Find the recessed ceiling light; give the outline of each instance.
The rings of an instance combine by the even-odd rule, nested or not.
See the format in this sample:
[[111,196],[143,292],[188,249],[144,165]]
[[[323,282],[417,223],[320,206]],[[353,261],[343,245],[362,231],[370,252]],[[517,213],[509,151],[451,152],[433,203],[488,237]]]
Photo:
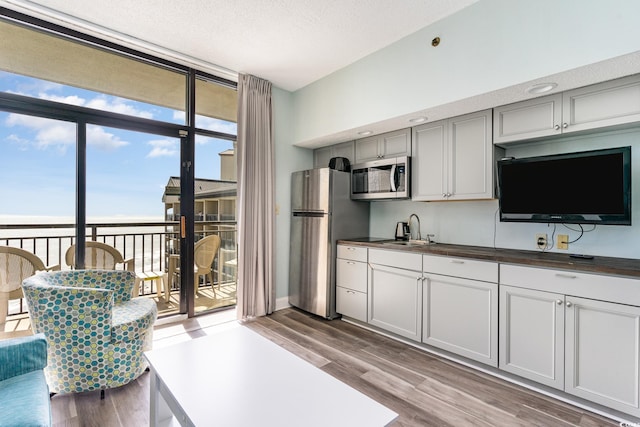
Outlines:
[[422,116],[420,117],[416,117],[409,120],[409,122],[414,123],[421,123],[426,121],[427,119],[427,117]]
[[367,136],[372,134],[373,132],[369,130],[365,130],[367,131],[362,131],[358,132],[358,135],[363,136]]
[[557,87],[557,83],[538,83],[540,84],[535,84],[531,86],[526,89],[526,92],[532,94],[539,94],[548,92]]

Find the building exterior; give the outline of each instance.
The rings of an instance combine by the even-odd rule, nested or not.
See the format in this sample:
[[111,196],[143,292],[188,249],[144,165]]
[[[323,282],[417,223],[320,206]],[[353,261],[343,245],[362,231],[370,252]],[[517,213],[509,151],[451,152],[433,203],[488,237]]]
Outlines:
[[[218,234],[221,239],[220,251],[214,262],[214,269],[218,274],[219,282],[236,281],[237,237],[236,204],[237,188],[235,154],[231,148],[220,153],[221,171],[221,180],[196,178],[194,182],[195,214],[195,237],[196,241],[207,235]],[[168,256],[179,253],[180,244],[179,240],[180,202],[180,178],[171,176],[167,184],[162,198],[165,220],[170,222],[175,220],[176,224],[166,226],[166,237],[165,256],[167,257],[165,265],[169,265]]]

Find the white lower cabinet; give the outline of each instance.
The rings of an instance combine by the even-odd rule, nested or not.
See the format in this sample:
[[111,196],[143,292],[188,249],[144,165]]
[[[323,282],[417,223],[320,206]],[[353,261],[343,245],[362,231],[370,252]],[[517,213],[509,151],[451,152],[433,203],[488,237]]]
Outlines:
[[390,332],[491,366],[578,397],[640,418],[640,279],[524,266],[444,256],[424,255],[408,252],[343,246],[339,244],[336,276],[337,312]]
[[336,312],[343,315],[363,322],[367,322],[367,294],[365,293],[342,287],[336,287]]
[[558,389],[579,397],[634,416],[640,416],[640,306],[627,304],[638,304],[640,281],[628,278],[508,265],[500,265],[500,368],[515,374]]
[[497,337],[498,329],[498,283],[490,283],[454,277],[425,273],[425,278],[423,292],[423,342],[428,344],[495,367],[498,365],[498,341]]
[[338,245],[338,257],[336,261],[336,312],[340,314],[363,322],[367,322],[367,248],[342,245]]
[[564,389],[564,295],[501,285],[500,290],[500,334],[499,367],[504,370],[560,390]]
[[640,366],[640,307],[630,306],[567,296],[565,305],[566,313],[565,368],[565,391],[569,393],[636,416],[640,415],[640,404],[639,400],[640,384],[639,370]]
[[422,291],[422,272],[402,269],[378,264],[369,264],[368,323],[404,337],[417,341],[421,341]]

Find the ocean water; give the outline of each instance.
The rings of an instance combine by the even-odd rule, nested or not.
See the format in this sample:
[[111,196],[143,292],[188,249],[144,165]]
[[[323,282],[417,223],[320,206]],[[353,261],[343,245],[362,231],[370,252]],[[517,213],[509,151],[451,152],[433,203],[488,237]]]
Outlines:
[[[64,261],[64,255],[75,238],[74,217],[46,216],[30,216],[0,215],[0,225],[26,225],[18,229],[0,229],[0,245],[5,245],[22,248],[38,255],[46,265],[60,264],[63,270],[69,268]],[[122,253],[125,259],[134,257],[137,271],[157,270],[164,265],[164,239],[160,237],[165,231],[165,226],[118,226],[118,224],[164,222],[163,216],[144,217],[117,217],[91,217],[87,219],[87,224],[111,224],[116,226],[101,227],[96,230],[98,236],[105,235],[114,237],[107,237],[106,243],[113,245]],[[28,228],[33,224],[43,225],[52,224],[67,224],[72,226],[65,228]],[[87,228],[87,239],[91,240],[91,227]]]
[[[25,225],[25,228],[11,229],[0,229],[0,245],[19,247],[34,253],[48,266],[60,265],[63,270],[71,269],[64,260],[65,254],[72,242],[72,237],[75,236],[74,217],[46,216],[30,216],[0,215],[0,225]],[[164,269],[165,240],[162,235],[165,231],[165,226],[118,226],[118,224],[133,223],[155,223],[164,221],[163,216],[143,217],[118,217],[91,217],[87,219],[87,224],[112,224],[116,227],[100,227],[97,231],[98,235],[115,236],[115,245],[113,238],[107,236],[107,243],[115,246],[123,255],[124,259],[135,258],[135,271],[158,271]],[[20,300],[10,300],[8,313],[12,314],[19,313],[21,309]],[[33,224],[41,225],[54,224],[67,224],[72,226],[67,228],[28,228]],[[91,239],[91,229],[87,228],[87,239]],[[146,287],[151,282],[145,282]],[[98,236],[99,242],[103,240]]]

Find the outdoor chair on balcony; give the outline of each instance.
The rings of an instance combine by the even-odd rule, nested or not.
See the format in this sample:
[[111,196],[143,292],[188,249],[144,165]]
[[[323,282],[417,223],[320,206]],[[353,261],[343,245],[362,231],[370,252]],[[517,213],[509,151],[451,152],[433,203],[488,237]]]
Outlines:
[[5,323],[8,312],[8,304],[9,300],[24,298],[21,286],[23,280],[41,271],[60,270],[60,265],[46,267],[41,259],[32,253],[22,249],[13,247],[1,246],[0,249],[0,325]]
[[[124,260],[122,254],[114,247],[107,244],[95,241],[85,241],[85,269],[95,269],[112,270],[116,269],[118,265],[123,265],[125,270],[131,271],[135,271],[135,262],[133,258]],[[66,264],[72,268],[75,268],[75,243],[68,248],[65,257]]]
[[24,280],[23,288],[34,333],[44,333],[48,344],[48,364],[44,372],[52,393],[72,393],[107,389],[127,384],[142,374],[148,366],[142,353],[152,348],[153,326],[157,317],[157,306],[152,299],[141,297],[132,299],[131,294],[136,276],[134,272],[118,270],[73,270],[40,273]]
[[[217,235],[209,235],[196,242],[194,249],[194,283],[196,294],[199,288],[200,276],[204,276],[206,282],[207,276],[209,279],[215,299],[216,295],[212,271],[213,263],[221,244],[221,238]],[[173,280],[173,275],[180,276],[180,269],[178,265],[179,259],[179,255],[172,255],[170,259],[170,270],[169,272],[170,280]]]

